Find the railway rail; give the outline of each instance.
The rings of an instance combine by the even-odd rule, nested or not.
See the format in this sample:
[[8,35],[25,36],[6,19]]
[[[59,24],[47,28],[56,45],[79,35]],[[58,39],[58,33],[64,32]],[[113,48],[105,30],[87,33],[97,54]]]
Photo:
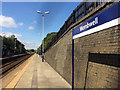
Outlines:
[[3,62],[1,66],[0,64],[0,71],[1,71],[0,75],[0,79],[7,75],[10,71],[14,69],[21,64],[31,56],[34,54],[25,54],[23,55],[22,55],[10,58],[2,59],[1,58],[1,62]]

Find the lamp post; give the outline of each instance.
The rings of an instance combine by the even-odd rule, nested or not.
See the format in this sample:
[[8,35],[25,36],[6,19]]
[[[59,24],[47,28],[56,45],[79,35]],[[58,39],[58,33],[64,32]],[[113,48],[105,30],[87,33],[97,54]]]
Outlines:
[[36,12],[42,14],[43,20],[43,39],[42,52],[42,62],[44,62],[44,14],[49,14],[49,11],[43,13],[40,11],[38,11]]

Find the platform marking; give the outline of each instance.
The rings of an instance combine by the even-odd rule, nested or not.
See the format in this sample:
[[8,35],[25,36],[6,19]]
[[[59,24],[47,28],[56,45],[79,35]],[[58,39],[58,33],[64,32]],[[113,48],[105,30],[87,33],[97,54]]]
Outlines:
[[22,72],[18,72],[20,73],[7,85],[8,86],[4,88],[14,88],[18,81],[19,81],[23,74],[26,70],[28,66],[29,66],[32,61],[34,56],[35,56],[35,54],[27,60],[29,60],[29,61],[21,71]]
[[37,74],[37,61],[38,57],[35,57],[34,66],[34,68],[32,80],[31,88],[38,88],[38,80],[37,77],[38,79]]

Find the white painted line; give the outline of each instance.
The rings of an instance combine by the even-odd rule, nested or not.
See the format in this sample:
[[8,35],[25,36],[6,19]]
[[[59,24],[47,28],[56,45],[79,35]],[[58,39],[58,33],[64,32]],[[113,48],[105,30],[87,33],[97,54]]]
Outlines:
[[33,58],[35,54],[33,55],[28,59],[29,61],[21,71],[22,72],[18,72],[20,73],[8,84],[5,88],[14,88],[17,83],[20,79],[26,70],[28,66],[29,66],[32,61]]

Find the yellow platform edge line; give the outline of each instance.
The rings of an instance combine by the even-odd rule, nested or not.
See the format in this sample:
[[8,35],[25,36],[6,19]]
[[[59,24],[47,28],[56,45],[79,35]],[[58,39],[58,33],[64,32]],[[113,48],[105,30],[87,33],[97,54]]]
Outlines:
[[6,87],[4,88],[14,88],[18,81],[19,81],[23,74],[26,70],[28,66],[29,66],[32,61],[33,58],[35,54],[28,59],[29,61],[25,66],[18,74]]

